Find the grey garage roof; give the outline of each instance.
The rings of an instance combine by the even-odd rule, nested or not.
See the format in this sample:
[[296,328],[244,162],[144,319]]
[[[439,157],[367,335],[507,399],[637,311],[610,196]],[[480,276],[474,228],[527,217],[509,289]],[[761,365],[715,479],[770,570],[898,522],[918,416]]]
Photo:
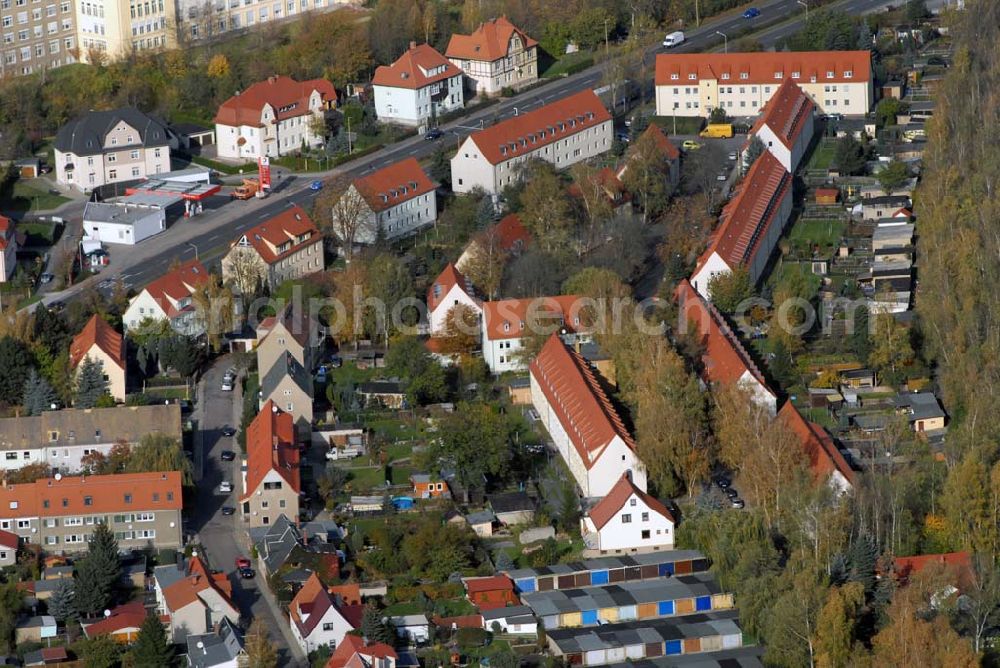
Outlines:
[[711,574],[701,573],[661,579],[623,583],[605,586],[526,593],[521,595],[522,601],[531,607],[537,616],[544,617],[560,614],[672,600],[723,593]]
[[139,140],[129,145],[114,146],[117,151],[136,146],[152,147],[168,145],[169,141],[166,129],[160,122],[135,108],[124,107],[115,110],[107,111],[91,111],[69,122],[60,128],[54,144],[56,150],[82,156],[101,154],[104,150],[104,141],[106,136],[119,122],[123,121],[135,129]]
[[625,647],[640,644],[664,642],[672,640],[743,634],[737,622],[738,614],[736,610],[692,615],[674,618],[604,625],[594,627],[546,630],[546,634],[559,653],[566,654]]
[[707,653],[662,657],[609,665],[605,668],[763,668],[761,659],[764,649],[758,646],[749,646],[733,649],[729,649]]
[[534,569],[517,569],[508,571],[509,577],[516,580],[522,578],[557,575],[567,575],[580,572],[638,566],[655,565],[680,561],[704,559],[704,555],[695,550],[673,550],[641,554],[598,558],[562,564],[558,564]]

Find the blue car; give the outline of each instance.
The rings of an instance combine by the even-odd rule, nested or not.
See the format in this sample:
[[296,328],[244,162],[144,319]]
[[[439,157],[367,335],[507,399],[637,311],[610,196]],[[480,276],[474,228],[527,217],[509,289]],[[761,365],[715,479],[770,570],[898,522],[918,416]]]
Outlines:
[[755,7],[751,7],[746,10],[742,15],[744,19],[752,19],[760,16],[761,13],[759,9]]
[[311,181],[310,188],[311,191],[318,191],[322,189],[323,185],[322,181],[319,180]]

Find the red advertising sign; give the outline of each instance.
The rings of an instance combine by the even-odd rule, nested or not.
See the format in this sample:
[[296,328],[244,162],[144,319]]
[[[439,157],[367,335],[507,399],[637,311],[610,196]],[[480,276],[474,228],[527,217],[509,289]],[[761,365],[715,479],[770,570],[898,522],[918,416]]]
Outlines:
[[259,181],[261,189],[265,190],[269,190],[271,186],[271,176],[269,162],[269,158],[266,156],[262,156],[258,158],[259,174]]

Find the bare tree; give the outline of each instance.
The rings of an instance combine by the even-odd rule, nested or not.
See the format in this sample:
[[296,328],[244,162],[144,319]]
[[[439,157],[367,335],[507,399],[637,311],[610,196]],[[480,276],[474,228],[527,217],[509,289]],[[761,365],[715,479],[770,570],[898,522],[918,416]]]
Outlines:
[[353,255],[354,247],[358,240],[374,239],[377,231],[375,216],[368,204],[354,186],[349,176],[340,175],[324,186],[323,193],[315,203],[314,217],[322,225],[329,225],[332,234],[337,239],[348,263]]
[[224,281],[246,300],[251,300],[258,295],[267,278],[265,265],[258,254],[253,248],[237,245],[223,258],[222,267]]
[[497,226],[493,225],[488,228],[475,237],[470,243],[468,256],[465,263],[460,268],[482,294],[489,299],[495,299],[500,288],[507,259],[507,253],[503,248]]

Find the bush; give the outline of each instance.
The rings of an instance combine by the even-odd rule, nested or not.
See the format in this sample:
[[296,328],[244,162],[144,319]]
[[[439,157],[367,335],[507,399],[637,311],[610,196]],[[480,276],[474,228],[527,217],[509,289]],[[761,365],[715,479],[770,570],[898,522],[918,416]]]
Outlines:
[[567,76],[575,74],[585,70],[594,65],[594,59],[590,57],[581,60],[565,68],[565,73]]
[[456,640],[459,646],[463,648],[470,648],[481,647],[487,645],[488,636],[485,630],[478,628],[460,628],[456,634]]

